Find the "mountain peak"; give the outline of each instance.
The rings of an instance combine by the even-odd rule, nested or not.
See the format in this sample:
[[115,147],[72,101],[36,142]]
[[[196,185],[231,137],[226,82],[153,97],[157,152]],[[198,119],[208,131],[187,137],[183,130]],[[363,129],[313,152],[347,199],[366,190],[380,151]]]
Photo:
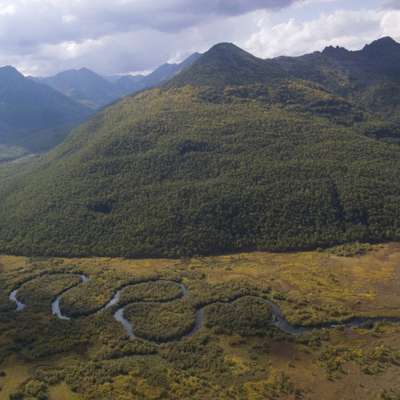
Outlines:
[[333,57],[341,56],[345,56],[349,54],[349,51],[345,48],[338,46],[327,46],[322,52],[322,54],[329,56],[335,56]]
[[82,68],[66,70],[59,73],[55,76],[65,76],[63,77],[70,76],[81,76],[100,77],[98,74],[91,70],[85,67]]
[[224,86],[242,84],[265,83],[278,78],[281,78],[286,75],[282,68],[276,64],[256,57],[242,49],[232,43],[218,43],[200,57],[191,67],[184,70],[169,82],[168,86],[182,86],[186,85],[203,86]]
[[365,46],[363,50],[361,51],[368,52],[376,52],[392,50],[399,50],[400,48],[400,44],[391,37],[387,36],[374,41],[370,44]]
[[77,72],[87,74],[94,75],[98,75],[98,74],[91,70],[85,67],[78,69]]
[[211,47],[210,50],[221,49],[239,49],[240,51],[240,48],[231,42],[220,42]]
[[17,78],[24,78],[24,77],[15,67],[8,65],[6,65],[8,66],[0,67],[0,74],[3,76],[5,76]]
[[223,42],[217,44],[210,48],[206,54],[225,53],[223,54],[233,53],[250,54],[248,53],[247,53],[239,47],[232,43],[228,42]]

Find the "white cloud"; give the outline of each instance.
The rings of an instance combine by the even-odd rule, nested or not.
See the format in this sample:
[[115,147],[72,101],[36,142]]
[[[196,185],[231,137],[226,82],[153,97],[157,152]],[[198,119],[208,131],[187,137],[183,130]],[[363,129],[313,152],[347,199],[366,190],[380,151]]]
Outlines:
[[[236,38],[236,35],[226,31],[226,26],[234,31],[239,28],[231,27],[230,19],[245,18],[248,12],[264,9],[275,10],[303,0],[112,0],[0,0],[0,63],[7,64],[12,62],[26,71],[45,74],[55,72],[58,68],[79,67],[79,61],[104,73],[113,73],[136,70],[146,70],[166,60],[215,43],[221,31],[228,35],[221,39]],[[214,33],[215,39],[211,41],[207,38]],[[211,26],[214,31],[206,32]]]
[[77,21],[78,19],[75,15],[69,14],[65,15],[62,16],[62,21],[65,23],[72,23]]
[[14,15],[16,11],[15,5],[9,4],[0,3],[0,16],[7,16]]
[[299,22],[294,19],[278,24],[273,24],[269,15],[265,14],[257,20],[258,29],[244,45],[247,49],[257,55],[264,58],[282,55],[298,55],[322,49],[330,45],[339,45],[351,49],[359,49],[367,43],[380,37],[389,35],[398,39],[400,35],[400,11],[391,11],[363,10],[357,11],[339,10],[329,14],[323,14],[315,20],[303,22]]
[[384,35],[391,36],[392,36],[396,38],[400,38],[400,11],[398,11],[392,10],[394,11],[389,11],[384,13],[382,18],[381,21],[381,29]]
[[[70,68],[88,67],[104,74],[149,70],[168,60],[180,60],[195,51],[204,51],[217,42],[231,41],[262,57],[269,57],[281,55],[296,55],[321,49],[328,45],[341,45],[353,49],[361,47],[366,43],[384,35],[390,35],[396,38],[400,37],[399,11],[394,8],[395,1],[391,0],[391,7],[363,10],[356,6],[354,11],[344,10],[318,15],[318,9],[331,10],[322,3],[332,3],[332,8],[339,0],[111,0],[0,0],[0,64],[13,64],[25,73],[46,75]],[[293,6],[280,14],[279,9],[289,5]],[[285,20],[278,20],[284,14]]]

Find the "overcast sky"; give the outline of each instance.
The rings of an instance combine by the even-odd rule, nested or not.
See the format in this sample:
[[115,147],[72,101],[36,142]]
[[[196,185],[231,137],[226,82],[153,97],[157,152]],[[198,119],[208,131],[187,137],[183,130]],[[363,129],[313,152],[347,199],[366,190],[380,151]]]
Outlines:
[[233,42],[256,55],[264,58],[282,55],[297,55],[321,49],[328,45],[340,45],[352,49],[362,48],[364,44],[380,37],[389,35],[400,41],[400,0],[0,0],[0,65],[14,65],[25,74],[38,75],[49,75],[65,69],[87,67],[102,74],[133,73],[150,70],[167,61],[179,61],[196,51],[204,52],[214,44],[224,41]]

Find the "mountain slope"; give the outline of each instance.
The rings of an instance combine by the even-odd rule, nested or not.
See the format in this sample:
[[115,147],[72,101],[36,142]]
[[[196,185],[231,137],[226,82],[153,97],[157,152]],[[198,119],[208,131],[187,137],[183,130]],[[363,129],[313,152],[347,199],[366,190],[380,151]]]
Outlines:
[[366,131],[385,121],[357,104],[318,83],[292,77],[280,67],[272,66],[230,45],[223,44],[214,48],[165,86],[128,97],[106,109],[80,128],[61,145],[45,157],[14,169],[0,169],[0,252],[21,254],[133,256],[183,256],[253,249],[294,249],[326,246],[347,241],[376,241],[400,239],[400,177],[400,154],[398,145],[366,136]]
[[145,77],[143,81],[146,88],[154,87],[160,84],[169,80],[191,66],[202,56],[198,53],[194,53],[182,62],[173,64],[167,63],[162,65],[155,70],[150,74]]
[[293,77],[317,82],[338,94],[357,102],[372,111],[392,116],[398,113],[400,101],[400,44],[388,37],[377,40],[359,51],[349,51],[343,48],[328,47],[323,51],[299,57],[283,57],[271,60]]
[[77,70],[70,70],[62,72],[52,77],[40,78],[39,81],[47,85],[80,103],[88,107],[95,109],[106,105],[121,97],[121,93],[116,86],[99,75],[88,69],[84,68]]
[[54,90],[25,77],[12,67],[2,67],[0,71],[0,144],[10,146],[17,146],[31,152],[38,152],[46,150],[61,142],[71,127],[76,126],[91,114],[90,110],[76,103]]
[[188,68],[202,56],[198,53],[194,53],[182,62],[173,64],[166,63],[157,68],[147,76],[123,76],[114,83],[121,91],[124,95],[133,94],[140,91],[158,86],[166,82],[183,71]]

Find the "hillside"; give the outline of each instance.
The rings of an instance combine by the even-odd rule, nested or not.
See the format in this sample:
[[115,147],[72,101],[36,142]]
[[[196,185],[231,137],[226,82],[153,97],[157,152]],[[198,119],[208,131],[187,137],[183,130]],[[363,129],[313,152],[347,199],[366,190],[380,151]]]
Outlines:
[[[14,179],[7,179],[7,169],[0,172],[0,253],[55,255],[156,256],[181,256],[227,252],[245,249],[294,249],[324,246],[350,241],[378,241],[400,239],[400,217],[398,205],[400,200],[400,155],[397,143],[383,141],[373,133],[388,126],[383,117],[348,93],[339,94],[333,87],[299,77],[274,61],[258,59],[232,45],[222,44],[215,47],[163,87],[128,97],[106,109],[80,128],[61,145],[45,157],[18,167]],[[394,84],[395,80],[386,71],[376,75],[377,82],[386,79]]]
[[0,160],[14,157],[29,152],[39,152],[47,150],[62,141],[70,129],[80,123],[91,114],[90,110],[78,104],[54,90],[46,86],[35,82],[25,77],[12,67],[2,67],[0,73]]
[[343,48],[335,47],[328,47],[323,51],[295,58],[283,57],[272,60],[289,74],[294,77],[318,82],[339,95],[345,96],[371,110],[382,113],[386,116],[393,116],[398,114],[400,101],[399,89],[400,81],[399,67],[400,63],[400,44],[389,37],[385,37],[365,46],[361,51],[349,51]]

